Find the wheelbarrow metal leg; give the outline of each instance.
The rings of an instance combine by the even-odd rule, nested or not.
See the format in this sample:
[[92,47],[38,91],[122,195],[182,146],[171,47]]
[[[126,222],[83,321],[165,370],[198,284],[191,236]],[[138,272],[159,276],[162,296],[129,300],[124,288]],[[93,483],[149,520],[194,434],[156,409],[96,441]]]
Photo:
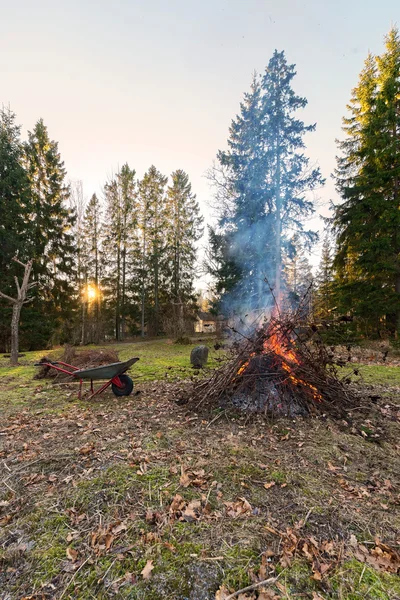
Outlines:
[[92,394],[89,399],[91,399],[95,396],[99,395],[109,387],[113,381],[113,379],[111,379],[103,384],[102,386],[92,393]]

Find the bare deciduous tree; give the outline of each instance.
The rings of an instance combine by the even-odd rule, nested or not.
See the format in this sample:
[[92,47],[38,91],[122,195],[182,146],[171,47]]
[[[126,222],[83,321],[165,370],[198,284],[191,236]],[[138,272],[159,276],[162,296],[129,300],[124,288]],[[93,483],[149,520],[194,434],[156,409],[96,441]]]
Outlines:
[[11,332],[11,354],[10,363],[14,366],[18,364],[19,338],[19,323],[22,306],[32,300],[32,298],[27,298],[28,290],[32,288],[35,284],[35,282],[29,283],[30,275],[33,263],[32,259],[25,264],[18,260],[18,258],[14,256],[13,260],[24,267],[25,270],[21,286],[19,284],[18,277],[14,277],[17,289],[17,297],[15,298],[9,296],[0,291],[0,296],[12,303],[13,307],[12,311]]

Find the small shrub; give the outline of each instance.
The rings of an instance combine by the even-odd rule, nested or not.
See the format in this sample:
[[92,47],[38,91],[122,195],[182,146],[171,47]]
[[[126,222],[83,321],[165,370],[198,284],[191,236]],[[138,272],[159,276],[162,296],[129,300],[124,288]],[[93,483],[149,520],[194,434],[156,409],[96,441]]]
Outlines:
[[185,345],[190,345],[191,343],[191,341],[189,337],[185,336],[179,336],[174,342],[174,344]]

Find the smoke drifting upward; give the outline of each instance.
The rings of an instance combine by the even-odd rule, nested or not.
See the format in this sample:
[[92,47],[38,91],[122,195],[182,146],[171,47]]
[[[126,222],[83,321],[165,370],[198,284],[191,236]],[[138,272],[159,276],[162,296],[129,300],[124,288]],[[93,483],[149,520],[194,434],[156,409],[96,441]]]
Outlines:
[[222,296],[221,307],[222,313],[235,319],[239,328],[241,323],[246,328],[257,325],[275,305],[275,299],[273,293],[276,266],[275,261],[275,255],[274,236],[270,226],[273,219],[265,218],[261,221],[246,225],[242,224],[241,228],[232,232],[228,249],[228,255],[237,270],[238,278],[233,287]]

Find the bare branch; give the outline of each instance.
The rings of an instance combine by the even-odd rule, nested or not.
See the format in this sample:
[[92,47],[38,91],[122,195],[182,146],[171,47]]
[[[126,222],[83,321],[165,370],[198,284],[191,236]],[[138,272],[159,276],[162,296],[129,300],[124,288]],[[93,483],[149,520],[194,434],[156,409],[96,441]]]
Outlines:
[[18,279],[15,275],[14,279],[17,289],[17,293],[19,299],[21,294],[21,289],[19,285]]
[[22,262],[15,256],[11,259],[15,262],[19,264],[24,267],[25,267],[28,265]]
[[9,301],[13,303],[17,303],[19,299],[13,298],[7,295],[0,291],[0,296]]

